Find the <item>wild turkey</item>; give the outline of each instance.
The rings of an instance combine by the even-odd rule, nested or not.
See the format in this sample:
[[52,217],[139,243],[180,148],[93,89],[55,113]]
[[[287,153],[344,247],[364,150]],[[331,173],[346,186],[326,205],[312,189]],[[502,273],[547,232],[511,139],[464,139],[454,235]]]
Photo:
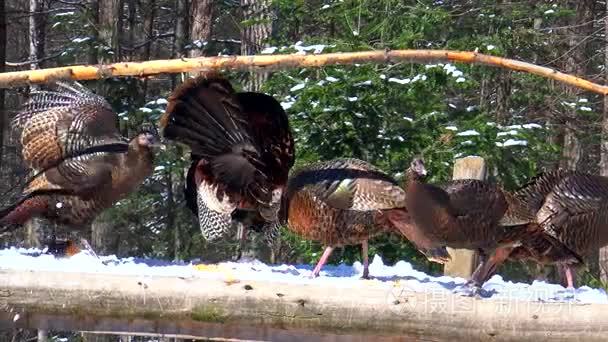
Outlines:
[[138,135],[129,142],[120,135],[117,126],[118,118],[107,101],[78,84],[59,84],[56,91],[36,91],[13,121],[12,126],[18,134],[25,163],[36,173],[25,186],[18,200],[8,207],[0,211],[0,234],[17,228],[36,216],[78,229],[93,221],[98,214],[135,190],[153,171],[154,150],[159,144],[159,138],[155,128],[150,125],[144,125]]
[[[491,263],[503,257],[505,249],[517,245],[524,239],[537,232],[540,228],[523,222],[507,227],[500,226],[501,220],[506,213],[511,211],[512,196],[497,185],[485,181],[470,179],[449,181],[441,187],[425,183],[422,178],[425,174],[418,170],[424,170],[424,162],[419,159],[415,159],[407,173],[406,190],[407,194],[406,205],[419,236],[423,236],[433,243],[426,248],[445,246],[465,249],[478,250],[483,261],[473,275],[471,285],[480,285],[479,279],[484,278],[486,274],[493,271]],[[493,255],[496,248],[500,248],[498,255]],[[485,260],[490,256],[490,262]]]
[[515,204],[508,214],[502,219],[502,224],[520,224],[528,222],[541,228],[542,233],[522,241],[522,245],[509,252],[509,260],[532,260],[542,264],[556,264],[563,267],[568,287],[574,287],[574,278],[572,272],[573,265],[582,264],[582,258],[589,256],[600,248],[608,244],[608,178],[574,171],[557,170],[538,175],[514,194]]
[[190,146],[192,163],[187,176],[185,193],[188,206],[198,216],[202,234],[207,241],[215,241],[225,236],[229,232],[233,222],[254,222],[258,226],[263,226],[268,241],[272,241],[278,230],[276,223],[282,191],[287,182],[289,171],[294,162],[294,142],[287,116],[280,104],[272,96],[251,92],[235,92],[229,81],[215,74],[207,74],[187,81],[175,90],[170,97],[167,110],[161,119],[164,137]]
[[[409,238],[413,232],[408,214],[405,208],[405,192],[396,181],[369,163],[360,160],[347,158],[315,163],[296,171],[290,178],[285,192],[280,214],[281,222],[294,232],[306,239],[318,241],[327,246],[322,256],[313,271],[312,276],[316,277],[336,246],[362,244],[362,256],[364,267],[363,278],[369,277],[368,260],[368,239],[384,232],[401,232]],[[446,249],[442,247],[423,251],[432,259],[443,262],[450,258]]]

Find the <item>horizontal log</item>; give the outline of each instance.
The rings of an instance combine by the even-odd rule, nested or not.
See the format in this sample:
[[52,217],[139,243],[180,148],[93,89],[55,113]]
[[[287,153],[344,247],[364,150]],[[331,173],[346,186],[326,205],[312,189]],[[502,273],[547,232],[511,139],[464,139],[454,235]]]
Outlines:
[[199,71],[228,69],[232,70],[279,69],[285,69],[301,67],[318,67],[328,65],[338,65],[361,63],[434,62],[456,62],[480,64],[531,73],[604,95],[608,94],[608,87],[594,83],[584,79],[548,68],[521,61],[482,54],[474,52],[443,50],[385,50],[357,52],[302,55],[291,54],[287,55],[218,56],[214,57],[187,58],[167,60],[156,60],[141,62],[118,63],[106,65],[79,65],[45,69],[10,72],[0,74],[0,88],[7,88],[40,83],[46,83],[58,80],[90,80],[122,76],[146,77],[166,73],[195,72]]
[[478,299],[436,292],[425,293],[413,292],[398,284],[364,280],[351,287],[323,284],[301,284],[254,281],[227,282],[220,279],[127,276],[103,274],[38,272],[9,270],[0,270],[0,329],[25,328],[65,331],[93,331],[141,334],[158,334],[231,339],[268,340],[346,341],[371,339],[393,341],[419,339],[430,341],[461,340],[526,341],[553,340],[584,341],[604,341],[608,327],[608,305],[586,305]]

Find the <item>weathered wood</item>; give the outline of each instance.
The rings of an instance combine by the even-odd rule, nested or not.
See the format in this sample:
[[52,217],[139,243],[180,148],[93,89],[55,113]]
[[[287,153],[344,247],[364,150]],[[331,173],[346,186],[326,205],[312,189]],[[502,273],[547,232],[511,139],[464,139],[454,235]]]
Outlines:
[[[469,278],[474,271],[479,261],[477,254],[475,251],[464,249],[457,249],[447,248],[451,256],[452,260],[444,265],[444,274],[457,277]],[[487,171],[484,159],[480,157],[471,156],[463,158],[457,159],[454,164],[453,173],[453,179],[478,179],[482,180],[486,178],[486,173]]]
[[345,341],[370,340],[409,341],[414,339],[432,341],[460,340],[525,341],[551,340],[586,341],[604,341],[608,322],[608,305],[584,305],[478,299],[457,296],[443,292],[417,293],[398,283],[389,284],[363,280],[351,287],[322,284],[297,284],[255,281],[228,282],[218,279],[126,276],[97,274],[0,270],[0,329],[27,328],[61,331],[97,331],[138,334],[146,333],[230,339],[269,340]]
[[62,79],[89,80],[121,76],[145,77],[165,73],[196,72],[195,71],[228,69],[237,70],[253,70],[257,68],[263,71],[301,67],[315,67],[339,64],[413,62],[417,63],[438,61],[480,64],[531,73],[604,95],[608,94],[608,86],[600,85],[578,77],[560,72],[556,70],[516,60],[481,54],[476,52],[441,50],[386,50],[374,51],[304,55],[265,55],[243,56],[227,56],[192,58],[125,63],[118,63],[106,65],[81,65],[35,70],[10,72],[0,74],[0,88],[7,88],[39,83],[46,83]]

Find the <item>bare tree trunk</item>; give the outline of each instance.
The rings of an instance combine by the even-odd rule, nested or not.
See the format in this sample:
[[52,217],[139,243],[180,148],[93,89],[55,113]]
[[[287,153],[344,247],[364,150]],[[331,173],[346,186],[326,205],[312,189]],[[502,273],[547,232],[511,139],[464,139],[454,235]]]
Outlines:
[[497,123],[504,125],[508,122],[509,118],[509,108],[511,92],[511,72],[508,70],[504,70],[499,73],[499,81],[497,89],[496,98],[496,119]]
[[30,52],[30,61],[31,59],[30,69],[39,69],[41,66],[39,60],[44,56],[44,17],[41,13],[44,9],[44,4],[43,0],[30,0],[30,10],[31,14],[29,18]]
[[[241,54],[246,55],[251,55],[260,52],[265,46],[266,41],[271,37],[272,31],[271,0],[240,0],[243,20],[246,24],[241,27]],[[245,84],[245,88],[250,91],[256,91],[260,89],[263,84],[267,79],[269,74],[264,72],[258,72],[254,73],[250,73],[248,78]]]
[[[174,37],[174,41],[172,55],[174,58],[183,57],[185,56],[184,50],[187,39],[187,17],[188,19],[187,11],[188,7],[187,4],[187,0],[176,0],[175,22]],[[175,88],[178,84],[176,75],[171,75],[172,88]]]
[[[151,54],[152,44],[152,40],[154,36],[154,26],[156,10],[156,0],[148,0],[148,1],[143,10],[144,14],[143,25],[145,31],[144,34],[144,38],[146,41],[143,52],[142,59],[144,61],[150,60]],[[147,98],[148,92],[148,78],[143,79],[142,92],[142,96],[144,99]]]
[[198,1],[192,1],[190,6],[191,22],[190,33],[193,44],[193,48],[189,52],[189,57],[195,57],[204,56],[203,52],[204,44],[209,41],[211,34],[212,26],[213,0],[200,0]]
[[[43,0],[30,0],[30,10],[31,14],[29,17],[29,48],[30,70],[40,69],[39,60],[43,57],[44,39],[42,13],[44,4]],[[42,238],[46,235],[42,228],[41,219],[34,218],[25,223],[26,237],[26,245],[33,247],[42,247]],[[39,86],[31,86],[31,89],[35,89]]]
[[[566,59],[564,68],[567,73],[574,74],[578,76],[582,76],[586,75],[589,69],[587,65],[588,61],[587,56],[589,53],[588,44],[581,36],[585,38],[593,33],[594,8],[595,0],[578,0],[576,1],[568,1],[570,7],[574,9],[576,14],[571,23],[568,34],[568,41],[567,48],[571,51]],[[574,109],[567,111],[564,131],[563,152],[563,160],[562,167],[567,169],[576,170],[582,155],[582,147],[577,134],[578,129],[576,120],[576,114]],[[566,87],[565,91],[568,97],[573,98],[580,92],[572,87]]]
[[[7,36],[6,32],[7,28],[6,21],[6,9],[5,0],[0,0],[0,73],[5,72],[6,68],[5,66],[6,58]],[[1,169],[3,165],[4,148],[5,144],[4,142],[5,122],[7,115],[5,111],[5,89],[0,89],[0,175],[4,170]]]
[[[103,52],[96,57],[100,63],[107,63],[115,61],[119,58],[119,43],[118,39],[119,35],[118,30],[119,19],[122,9],[120,5],[122,2],[118,0],[99,0],[97,6],[98,11],[97,15],[98,21],[98,38],[109,50]],[[94,250],[100,254],[106,254],[113,251],[108,251],[109,241],[108,236],[113,228],[111,220],[106,211],[96,218],[91,227],[91,244]],[[103,94],[103,89],[100,89]]]
[[110,51],[105,51],[97,59],[102,63],[106,63],[118,60],[119,56],[119,38],[118,25],[121,12],[120,1],[118,0],[101,0],[93,2],[98,2],[98,37],[109,50]]
[[[600,175],[604,176],[608,176],[608,96],[605,95],[603,105],[602,130],[602,134],[600,152]],[[604,247],[599,250],[599,260],[600,279],[606,283],[608,280],[608,247]],[[604,68],[604,75],[605,83],[608,82],[608,17],[605,17],[604,22]],[[605,15],[608,15],[608,2],[606,0]]]

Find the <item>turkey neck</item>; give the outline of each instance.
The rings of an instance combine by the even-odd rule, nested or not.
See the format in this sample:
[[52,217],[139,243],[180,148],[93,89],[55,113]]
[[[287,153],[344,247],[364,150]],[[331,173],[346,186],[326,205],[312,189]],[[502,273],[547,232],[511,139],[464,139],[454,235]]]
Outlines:
[[139,145],[131,141],[127,153],[119,155],[118,160],[112,171],[112,192],[113,196],[121,197],[135,190],[146,178],[152,174],[154,158],[152,151],[149,147]]

